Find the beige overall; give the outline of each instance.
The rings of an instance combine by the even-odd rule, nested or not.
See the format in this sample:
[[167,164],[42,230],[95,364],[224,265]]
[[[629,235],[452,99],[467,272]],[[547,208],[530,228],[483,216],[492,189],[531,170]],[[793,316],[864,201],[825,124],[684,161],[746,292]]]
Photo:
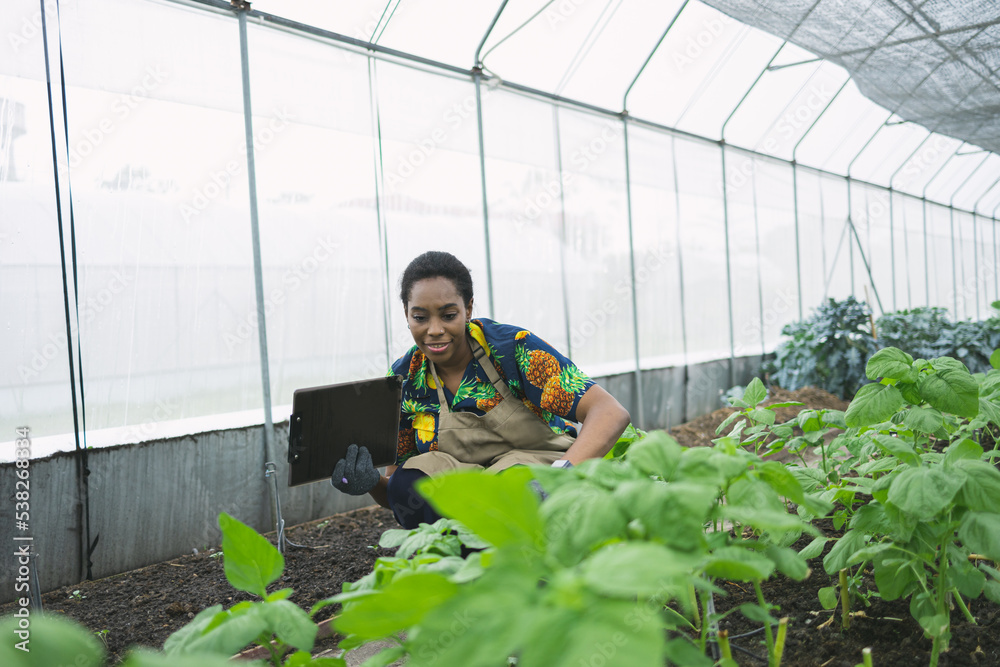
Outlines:
[[493,364],[483,349],[473,338],[467,336],[476,360],[485,371],[502,400],[483,416],[467,412],[452,412],[449,408],[441,383],[432,362],[430,368],[436,384],[440,407],[437,436],[439,449],[413,456],[405,461],[402,467],[418,469],[429,475],[451,470],[484,468],[496,472],[518,464],[537,464],[548,465],[561,457],[574,441],[572,436],[556,433],[520,400],[512,394],[506,383],[499,376]]

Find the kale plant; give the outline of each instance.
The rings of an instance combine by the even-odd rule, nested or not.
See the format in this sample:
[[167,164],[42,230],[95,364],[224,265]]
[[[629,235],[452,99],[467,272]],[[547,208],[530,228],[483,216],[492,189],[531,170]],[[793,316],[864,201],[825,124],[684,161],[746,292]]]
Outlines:
[[816,386],[840,397],[853,396],[865,380],[865,362],[879,348],[871,333],[870,307],[850,296],[839,302],[832,299],[818,307],[812,316],[805,320],[786,325],[782,330],[782,334],[791,338],[777,348],[774,359],[766,364],[764,369],[771,381],[786,389],[793,390],[809,385]]

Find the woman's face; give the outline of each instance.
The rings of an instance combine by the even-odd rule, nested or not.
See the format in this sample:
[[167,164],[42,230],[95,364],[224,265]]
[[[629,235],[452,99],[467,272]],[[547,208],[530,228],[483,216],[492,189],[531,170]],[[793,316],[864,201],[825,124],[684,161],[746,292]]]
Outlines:
[[420,350],[435,364],[446,366],[466,364],[470,349],[465,336],[466,324],[471,316],[472,301],[465,303],[452,281],[444,277],[434,277],[415,282],[411,289],[406,310],[407,321],[414,340]]

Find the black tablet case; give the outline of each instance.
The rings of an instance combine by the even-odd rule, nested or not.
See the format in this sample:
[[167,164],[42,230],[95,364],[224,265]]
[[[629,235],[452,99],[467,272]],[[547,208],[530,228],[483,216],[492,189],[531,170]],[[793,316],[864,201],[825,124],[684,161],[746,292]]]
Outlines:
[[348,446],[353,443],[366,446],[371,453],[374,465],[380,467],[395,463],[403,380],[402,376],[390,376],[382,378],[295,390],[293,397],[293,413],[290,418],[288,461],[289,465],[289,487],[329,479],[336,462],[345,456]]

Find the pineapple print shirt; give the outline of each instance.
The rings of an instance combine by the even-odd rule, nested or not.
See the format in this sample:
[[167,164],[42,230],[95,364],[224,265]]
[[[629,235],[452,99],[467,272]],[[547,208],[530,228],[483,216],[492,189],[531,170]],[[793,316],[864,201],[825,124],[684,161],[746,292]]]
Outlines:
[[[483,348],[513,395],[519,399],[555,432],[577,436],[576,429],[566,421],[576,421],[576,411],[580,398],[594,383],[568,359],[539,337],[520,327],[499,323],[479,317],[467,324],[467,331]],[[400,465],[412,456],[437,449],[437,431],[439,408],[436,386],[426,356],[415,345],[393,364],[390,373],[404,376],[402,407],[399,426],[396,464]],[[444,388],[445,397],[449,399],[452,411],[466,411],[481,415],[492,409],[501,399],[483,369],[473,360],[468,366],[456,395]]]

